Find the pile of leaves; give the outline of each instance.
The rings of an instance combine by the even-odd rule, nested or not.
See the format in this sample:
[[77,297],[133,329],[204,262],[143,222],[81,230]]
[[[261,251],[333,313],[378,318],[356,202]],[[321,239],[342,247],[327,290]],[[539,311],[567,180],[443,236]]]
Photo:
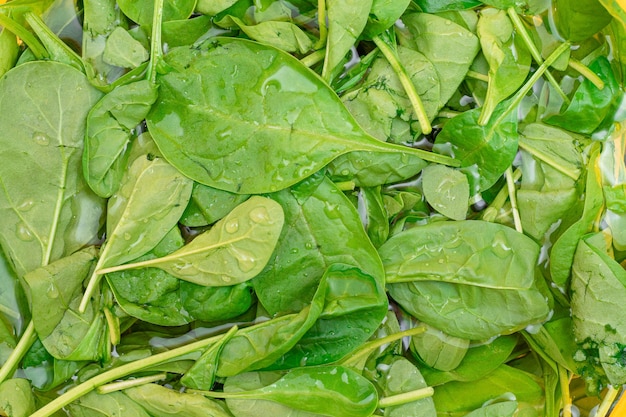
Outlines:
[[620,2],[605,0],[341,0],[83,0],[12,0],[0,5],[0,412],[11,417],[77,416],[350,417],[536,416],[607,415],[626,379],[626,138],[623,88],[626,77],[626,13]]

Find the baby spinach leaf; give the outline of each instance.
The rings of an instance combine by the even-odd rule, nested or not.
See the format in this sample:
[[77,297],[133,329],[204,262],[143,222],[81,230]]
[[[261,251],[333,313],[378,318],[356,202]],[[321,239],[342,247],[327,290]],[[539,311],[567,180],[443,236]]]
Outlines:
[[518,403],[515,401],[505,401],[501,402],[497,402],[492,404],[489,404],[473,411],[464,417],[513,417],[517,414],[518,410]]
[[477,27],[477,32],[480,39],[483,54],[489,65],[489,78],[487,92],[478,121],[479,125],[486,125],[497,105],[502,101],[518,90],[526,78],[530,69],[531,55],[521,38],[515,32],[512,23],[504,10],[498,10],[491,8],[486,8],[481,11]]
[[219,22],[222,25],[229,25],[228,20],[229,20],[251,39],[264,43],[285,51],[303,54],[308,53],[313,47],[313,41],[304,31],[294,24],[290,22],[272,21],[261,22],[254,25],[247,25],[240,19],[234,16],[228,16]]
[[[618,318],[622,316],[626,298],[626,270],[608,255],[604,238],[601,233],[582,238],[577,247],[572,268],[571,300],[574,334],[579,345],[584,351],[583,355],[576,354],[575,361],[581,358],[592,370],[595,362],[599,362],[610,384],[623,384],[626,380],[626,360],[624,353],[626,331],[623,322]],[[600,377],[591,373],[590,377],[595,379]]]
[[613,73],[610,63],[604,56],[597,58],[589,65],[589,69],[595,73],[604,83],[604,87],[601,91],[586,77],[575,92],[571,102],[561,113],[544,118],[545,123],[583,134],[590,134],[602,127],[604,121],[608,118],[612,120],[612,112],[616,111],[615,107],[622,97],[622,93]]
[[102,358],[106,335],[106,328],[103,315],[96,303],[88,305],[85,313],[80,313],[77,308],[82,294],[82,285],[83,281],[90,271],[96,258],[96,251],[92,246],[68,257],[62,258],[48,265],[27,273],[24,278],[28,286],[28,295],[30,302],[33,322],[38,335],[46,349],[54,358],[69,360],[96,360]]
[[381,34],[394,25],[403,14],[411,2],[408,0],[373,0],[367,24],[363,30],[362,37],[370,39]]
[[463,415],[480,408],[488,401],[508,400],[515,399],[518,403],[519,415],[527,415],[523,413],[530,415],[536,415],[533,409],[541,406],[543,399],[543,392],[541,387],[531,375],[510,366],[502,365],[483,379],[467,383],[461,382],[451,382],[437,388],[433,397],[435,404],[438,413],[445,413],[449,415]]
[[425,13],[412,13],[403,15],[402,20],[412,37],[399,39],[401,44],[418,51],[428,58],[433,64],[439,75],[439,80],[446,80],[440,84],[440,101],[441,105],[445,104],[452,96],[463,80],[472,62],[480,49],[479,40],[472,32],[448,19],[436,15]]
[[322,280],[323,285],[316,295],[323,293],[324,308],[316,321],[298,341],[292,349],[286,353],[271,366],[272,369],[284,369],[307,365],[317,365],[335,362],[347,355],[370,338],[377,328],[388,309],[388,302],[381,280],[367,274],[359,269],[349,265],[333,264],[327,270]]
[[21,365],[24,370],[25,377],[31,381],[31,385],[38,390],[43,391],[49,391],[68,381],[87,362],[82,362],[62,360],[54,358],[46,349],[38,338],[32,345],[24,357]]
[[373,152],[365,152],[357,151],[342,155],[331,161],[327,167],[332,179],[336,181],[354,181],[356,186],[367,187],[373,187],[396,182],[408,179],[419,173],[427,164],[423,159],[414,155]]
[[[373,151],[416,155],[428,160],[453,163],[450,159],[428,152],[378,141],[363,132],[332,91],[306,67],[289,55],[270,47],[244,40],[223,38],[212,40],[192,49],[176,47],[164,58],[170,70],[157,77],[160,84],[159,98],[147,118],[148,127],[164,156],[187,176],[201,183],[228,191],[240,193],[259,193],[283,189],[316,172],[339,155],[352,151]],[[272,175],[257,175],[267,171]],[[205,132],[214,132],[208,138]],[[180,152],[183,142],[185,151]],[[236,85],[237,89],[227,88]]]
[[450,371],[458,367],[468,351],[470,340],[464,339],[448,335],[437,329],[430,326],[426,326],[426,331],[411,337],[411,348],[425,364],[432,368],[443,371]]
[[89,191],[80,174],[80,157],[87,113],[102,94],[90,86],[84,74],[66,65],[49,61],[23,64],[9,71],[0,81],[0,122],[4,127],[0,133],[0,144],[3,151],[0,167],[1,189],[0,197],[1,217],[1,244],[18,276],[69,254],[91,242],[98,230],[103,203]]
[[423,12],[430,13],[435,13],[442,12],[450,10],[461,10],[470,9],[479,6],[482,2],[475,0],[415,0],[414,2],[418,5]]
[[213,322],[231,319],[236,317],[244,313],[252,306],[254,299],[252,290],[247,283],[230,286],[208,287],[199,285],[185,281],[181,281],[180,286],[180,295],[183,309],[189,313],[193,318],[207,322]]
[[345,56],[353,46],[367,24],[369,14],[372,7],[373,0],[327,0],[326,5],[328,36],[326,40],[326,53],[322,72],[322,76],[329,84],[333,75],[333,70],[343,61]]
[[[322,177],[322,182],[304,199],[298,198],[298,190],[307,185],[306,181],[290,190],[285,190],[271,195],[283,208],[285,215],[285,224],[276,248],[266,268],[251,282],[261,303],[270,314],[296,312],[309,303],[316,291],[321,278],[331,264],[338,263],[353,265],[382,282],[384,272],[378,256],[362,227],[359,215],[352,204],[329,179]],[[350,253],[346,253],[345,246],[351,247]]]
[[[151,26],[154,12],[154,0],[118,0],[117,3],[122,12],[132,20],[142,26]],[[171,0],[163,2],[163,21],[179,20],[188,18],[194,10],[196,4],[196,0]]]
[[91,392],[71,404],[67,407],[72,417],[106,417],[113,416],[136,417],[151,417],[146,410],[122,392],[114,392],[106,394],[98,394],[95,392]]
[[126,68],[136,68],[142,63],[148,60],[149,56],[148,52],[141,43],[134,38],[128,31],[120,27],[116,27],[110,34],[106,41],[103,53],[103,61],[111,65]]
[[220,402],[197,395],[183,393],[155,384],[147,384],[123,390],[125,395],[141,406],[153,417],[230,417],[231,415]]
[[389,225],[387,212],[385,208],[380,187],[362,187],[359,192],[358,207],[362,222],[370,240],[375,247],[379,247],[387,240],[389,233]]
[[469,183],[466,176],[460,171],[440,165],[430,165],[422,171],[422,183],[425,198],[432,207],[440,213],[453,220],[465,220],[469,205]]
[[515,335],[499,336],[494,340],[485,343],[473,345],[467,350],[466,354],[461,362],[455,369],[448,371],[439,371],[428,367],[424,367],[420,370],[428,384],[432,386],[437,386],[452,381],[460,381],[469,382],[479,380],[495,370],[507,360],[516,346],[519,338]]
[[131,138],[132,132],[145,118],[157,96],[157,91],[155,86],[146,79],[132,83],[119,86],[106,95],[90,110],[87,121],[83,159],[83,169],[84,175],[90,187],[101,197],[109,197],[118,190],[127,162],[125,156],[126,148]]
[[237,194],[207,186],[198,183],[194,183],[191,199],[181,219],[181,223],[190,227],[205,226],[216,222],[225,216],[238,205],[244,202],[250,196],[243,194]]
[[448,153],[461,161],[461,171],[467,175],[469,182],[471,195],[489,188],[499,179],[507,168],[511,166],[518,149],[517,117],[509,111],[506,101],[497,106],[488,124],[482,126],[477,123],[482,109],[478,108],[464,112],[448,121],[436,139],[434,149],[442,153]]
[[0,412],[9,417],[27,417],[36,411],[35,399],[28,379],[16,378],[4,381],[0,385]]
[[566,288],[570,278],[570,273],[575,251],[579,241],[583,236],[591,231],[598,215],[603,205],[603,198],[597,170],[598,152],[597,148],[592,152],[587,167],[587,176],[586,178],[584,206],[582,213],[575,213],[575,221],[569,225],[557,238],[550,252],[550,273],[552,281],[560,288]]
[[[390,238],[379,250],[386,273],[389,293],[400,305],[417,318],[451,335],[468,339],[484,339],[505,333],[511,333],[544,319],[548,313],[545,297],[535,284],[534,267],[540,248],[529,238],[505,226],[478,221],[462,221],[458,222],[440,222],[404,231]],[[490,303],[477,302],[478,299],[489,299]]]
[[[416,366],[407,359],[401,356],[387,355],[377,362],[377,378],[373,381],[381,390],[385,397],[404,394],[424,388],[428,386]],[[404,404],[389,407],[385,407],[384,414],[387,417],[433,417],[437,416],[433,400],[432,398],[424,398],[415,401],[411,401]]]
[[255,379],[259,380],[263,377],[263,373],[251,374],[244,374],[227,379],[224,392],[203,392],[204,394],[226,399],[229,409],[231,402],[243,400],[264,399],[281,403],[295,409],[326,415],[332,415],[338,417],[363,417],[370,416],[376,408],[378,400],[378,396],[375,388],[369,381],[349,368],[338,366],[321,366],[319,367],[295,368],[283,375],[275,373],[275,381],[267,385],[251,389],[241,389],[239,385],[252,385]]
[[262,271],[271,256],[283,226],[284,221],[283,210],[279,204],[267,198],[254,196],[238,206],[208,231],[198,236],[188,244],[172,253],[163,257],[137,262],[99,271],[100,274],[126,269],[150,266],[159,268],[178,278],[205,286],[225,286],[234,285],[249,280]]
[[580,42],[594,35],[607,25],[611,21],[611,16],[598,0],[553,0],[552,5],[554,16],[554,21],[559,34],[566,39],[575,42]]
[[16,36],[4,27],[0,31],[0,76],[4,75],[9,70],[15,65],[19,52],[19,48]]

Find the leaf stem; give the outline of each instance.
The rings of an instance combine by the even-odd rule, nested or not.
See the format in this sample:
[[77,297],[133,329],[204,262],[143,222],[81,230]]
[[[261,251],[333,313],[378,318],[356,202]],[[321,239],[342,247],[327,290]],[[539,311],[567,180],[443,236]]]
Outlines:
[[[603,399],[596,412],[595,417],[605,417],[608,413],[616,398],[619,390],[609,384],[608,390]],[[620,416],[617,413],[616,416]]]
[[[509,195],[508,192],[508,188],[503,187],[492,201],[491,205],[484,210],[481,216],[482,220],[491,222],[495,221],[499,211],[501,210],[505,203]],[[520,169],[516,169],[513,173],[513,182],[518,181],[521,177],[522,173]]]
[[38,59],[48,58],[49,54],[41,42],[23,26],[1,12],[0,13],[0,26],[3,26],[19,38],[29,47],[33,54]]
[[315,51],[304,57],[300,59],[300,62],[307,67],[311,67],[324,59],[325,55],[325,49],[321,49]]
[[520,214],[517,206],[516,189],[513,171],[510,166],[505,170],[505,175],[507,183],[508,195],[511,206],[515,228],[519,233],[523,233],[523,228],[521,222]]
[[466,73],[466,76],[480,81],[489,82],[489,78],[488,75],[483,74],[476,71],[470,70]]
[[494,124],[498,124],[507,117],[510,112],[517,108],[518,105],[539,79],[552,64],[564,53],[570,48],[569,42],[565,42],[555,49],[550,55],[539,67],[514,96],[508,107],[499,117]]
[[0,383],[6,380],[14,371],[18,364],[35,341],[37,337],[32,319],[31,319],[14,350],[11,353],[0,369]]
[[176,358],[205,348],[217,342],[223,335],[216,336],[194,342],[180,347],[119,366],[96,376],[82,383],[67,391],[31,415],[31,417],[48,417],[53,415],[64,407],[81,397],[92,391],[98,387],[120,378],[122,378],[146,368],[158,365],[169,361]]
[[519,147],[538,159],[565,175],[574,180],[575,182],[580,176],[580,174],[575,172],[560,164],[553,160],[544,153],[541,152],[536,149],[526,145],[520,140]]
[[57,35],[50,29],[40,17],[32,12],[28,12],[24,14],[24,18],[31,28],[39,38],[49,52],[50,57],[54,60],[60,62],[70,65],[83,72],[85,72],[84,64],[81,58],[69,46],[59,39]]
[[557,364],[558,370],[559,379],[561,387],[562,399],[562,407],[563,405],[562,413],[562,417],[572,417],[572,399],[571,399],[569,386],[570,380],[567,369],[562,366]]
[[100,394],[107,394],[113,392],[122,390],[154,382],[163,380],[167,378],[167,373],[159,373],[154,375],[136,378],[133,378],[122,381],[112,383],[103,385],[97,388],[97,392]]
[[432,127],[422,101],[419,96],[414,85],[396,54],[389,45],[378,36],[374,36],[373,41],[385,57],[398,77],[411,103],[414,112],[418,120],[423,134],[428,134],[432,132]]
[[378,403],[378,408],[383,408],[401,405],[427,398],[431,397],[434,393],[434,389],[431,387],[424,388],[399,394],[387,397],[381,398]]
[[327,41],[328,29],[327,25],[326,0],[318,0],[318,16],[319,36],[319,40],[316,46],[316,49],[321,48],[325,45]]
[[151,40],[150,60],[147,72],[148,79],[152,84],[156,84],[156,68],[163,55],[161,29],[163,13],[163,0],[154,0],[154,7],[152,27]]
[[571,57],[568,63],[569,67],[580,73],[584,77],[600,90],[604,89],[604,82],[591,70],[586,66],[579,61],[572,58]]
[[78,312],[82,314],[85,312],[88,303],[98,284],[100,280],[100,275],[98,272],[104,262],[106,261],[108,249],[108,245],[105,244],[101,251],[100,255],[93,272],[90,277],[86,288],[78,308]]
[[[522,38],[536,63],[540,65],[544,62],[541,54],[532,40],[519,16],[513,7],[509,7],[507,12],[517,31],[517,32]],[[561,97],[567,105],[571,102],[569,99],[553,76],[549,70],[547,70],[545,75],[549,82]]]

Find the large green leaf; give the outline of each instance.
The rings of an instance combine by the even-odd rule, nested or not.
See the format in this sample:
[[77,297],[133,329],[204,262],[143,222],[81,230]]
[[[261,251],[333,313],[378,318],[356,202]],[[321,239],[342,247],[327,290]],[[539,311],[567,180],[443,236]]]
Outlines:
[[84,74],[69,66],[53,62],[32,62],[13,68],[0,81],[0,123],[3,127],[0,133],[1,162],[0,169],[0,242],[19,276],[29,271],[69,254],[92,241],[97,233],[102,212],[102,203],[87,187],[82,177],[80,163],[86,115],[102,94],[89,84]]
[[176,48],[165,56],[168,71],[158,77],[159,97],[147,119],[149,129],[165,158],[187,176],[203,184],[238,193],[261,193],[283,189],[313,174],[339,155],[354,151],[368,151],[409,154],[439,161],[450,161],[440,155],[379,141],[363,132],[332,90],[312,72],[291,56],[277,49],[241,39],[215,38],[195,48]]

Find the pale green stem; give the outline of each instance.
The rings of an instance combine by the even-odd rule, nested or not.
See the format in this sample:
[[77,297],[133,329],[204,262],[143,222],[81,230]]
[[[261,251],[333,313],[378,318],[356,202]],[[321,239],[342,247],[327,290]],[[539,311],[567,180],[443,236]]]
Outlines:
[[442,110],[444,111],[440,111],[437,115],[438,118],[445,118],[450,119],[455,117],[461,114],[461,112],[458,112],[450,110]]
[[325,55],[325,49],[322,49],[315,51],[304,57],[300,59],[300,62],[307,67],[311,67],[324,59]]
[[187,345],[183,346],[123,365],[105,372],[90,379],[70,389],[31,415],[31,417],[46,417],[51,416],[69,404],[92,391],[98,387],[147,368],[167,362],[181,356],[201,350],[217,342],[224,335],[219,335],[210,338],[194,342]]
[[434,389],[430,387],[420,389],[416,390],[383,398],[379,400],[378,405],[379,408],[383,408],[401,405],[427,398],[431,397],[434,393]]
[[563,408],[561,417],[572,417],[572,401],[569,388],[570,380],[568,372],[565,368],[560,365],[557,365],[562,395],[562,404]]
[[111,345],[115,346],[120,343],[121,338],[119,318],[111,313],[108,307],[104,307],[103,310],[107,323],[107,327],[109,330],[109,338]]
[[108,245],[105,244],[99,256],[98,261],[90,278],[78,308],[78,312],[82,314],[86,311],[86,307],[100,280],[100,275],[98,271],[106,260],[108,251]]
[[[532,40],[519,16],[513,7],[510,7],[507,12],[517,31],[517,32],[522,38],[536,63],[540,65],[544,62],[541,54]],[[547,69],[545,75],[549,82],[561,97],[567,105],[570,103],[569,99],[553,76]]]
[[150,61],[147,73],[148,79],[152,84],[156,84],[156,68],[163,56],[161,29],[163,13],[163,0],[154,0],[154,8],[151,39],[151,54]]
[[419,96],[414,85],[403,66],[399,60],[396,54],[387,43],[378,36],[374,36],[373,41],[385,57],[398,77],[411,103],[414,112],[419,122],[423,134],[428,134],[432,132],[432,127],[422,101]]
[[33,321],[31,320],[26,328],[14,350],[10,354],[6,361],[0,369],[0,383],[6,380],[15,370],[18,364],[35,341],[37,336],[35,330]]
[[592,71],[586,66],[579,61],[572,58],[569,59],[568,65],[573,69],[578,72],[600,90],[604,89],[604,82]]
[[[481,218],[486,221],[493,222],[504,205],[506,201],[509,196],[508,188],[503,187],[498,193],[492,202],[490,206],[485,209],[482,214]],[[520,179],[522,174],[521,170],[517,169],[514,172],[512,177],[514,182]]]
[[466,75],[469,77],[480,81],[489,82],[489,78],[488,75],[483,74],[472,70],[469,70]]
[[335,186],[340,189],[338,190],[345,191],[351,191],[355,189],[356,185],[354,181],[342,181],[344,182],[339,182],[335,183]]
[[509,113],[515,109],[526,95],[545,72],[558,58],[570,48],[570,44],[566,42],[562,44],[557,48],[550,55],[539,67],[514,96],[508,108],[495,122],[496,125],[500,123],[503,119],[507,117]]
[[515,184],[514,175],[511,167],[508,167],[505,173],[507,183],[508,195],[511,206],[515,228],[519,233],[523,233],[523,229],[519,212],[517,205],[517,201],[516,194],[517,190]]
[[130,379],[113,383],[103,385],[97,388],[97,392],[100,394],[107,394],[113,392],[122,390],[155,382],[165,380],[167,377],[167,373],[159,373],[159,374],[143,377]]
[[319,40],[316,46],[316,49],[321,48],[326,44],[327,40],[328,31],[326,19],[327,19],[326,6],[325,0],[318,0],[318,16],[319,36]]
[[519,147],[552,167],[575,181],[578,180],[579,176],[576,172],[563,165],[559,164],[553,160],[543,153],[533,148],[526,147],[526,146],[520,143]]
[[604,397],[596,412],[595,417],[605,417],[608,413],[616,398],[619,390],[609,384],[607,392]]
[[29,47],[36,59],[43,59],[49,56],[48,52],[38,39],[24,27],[3,13],[0,12],[0,26],[2,26],[11,32],[19,38]]

